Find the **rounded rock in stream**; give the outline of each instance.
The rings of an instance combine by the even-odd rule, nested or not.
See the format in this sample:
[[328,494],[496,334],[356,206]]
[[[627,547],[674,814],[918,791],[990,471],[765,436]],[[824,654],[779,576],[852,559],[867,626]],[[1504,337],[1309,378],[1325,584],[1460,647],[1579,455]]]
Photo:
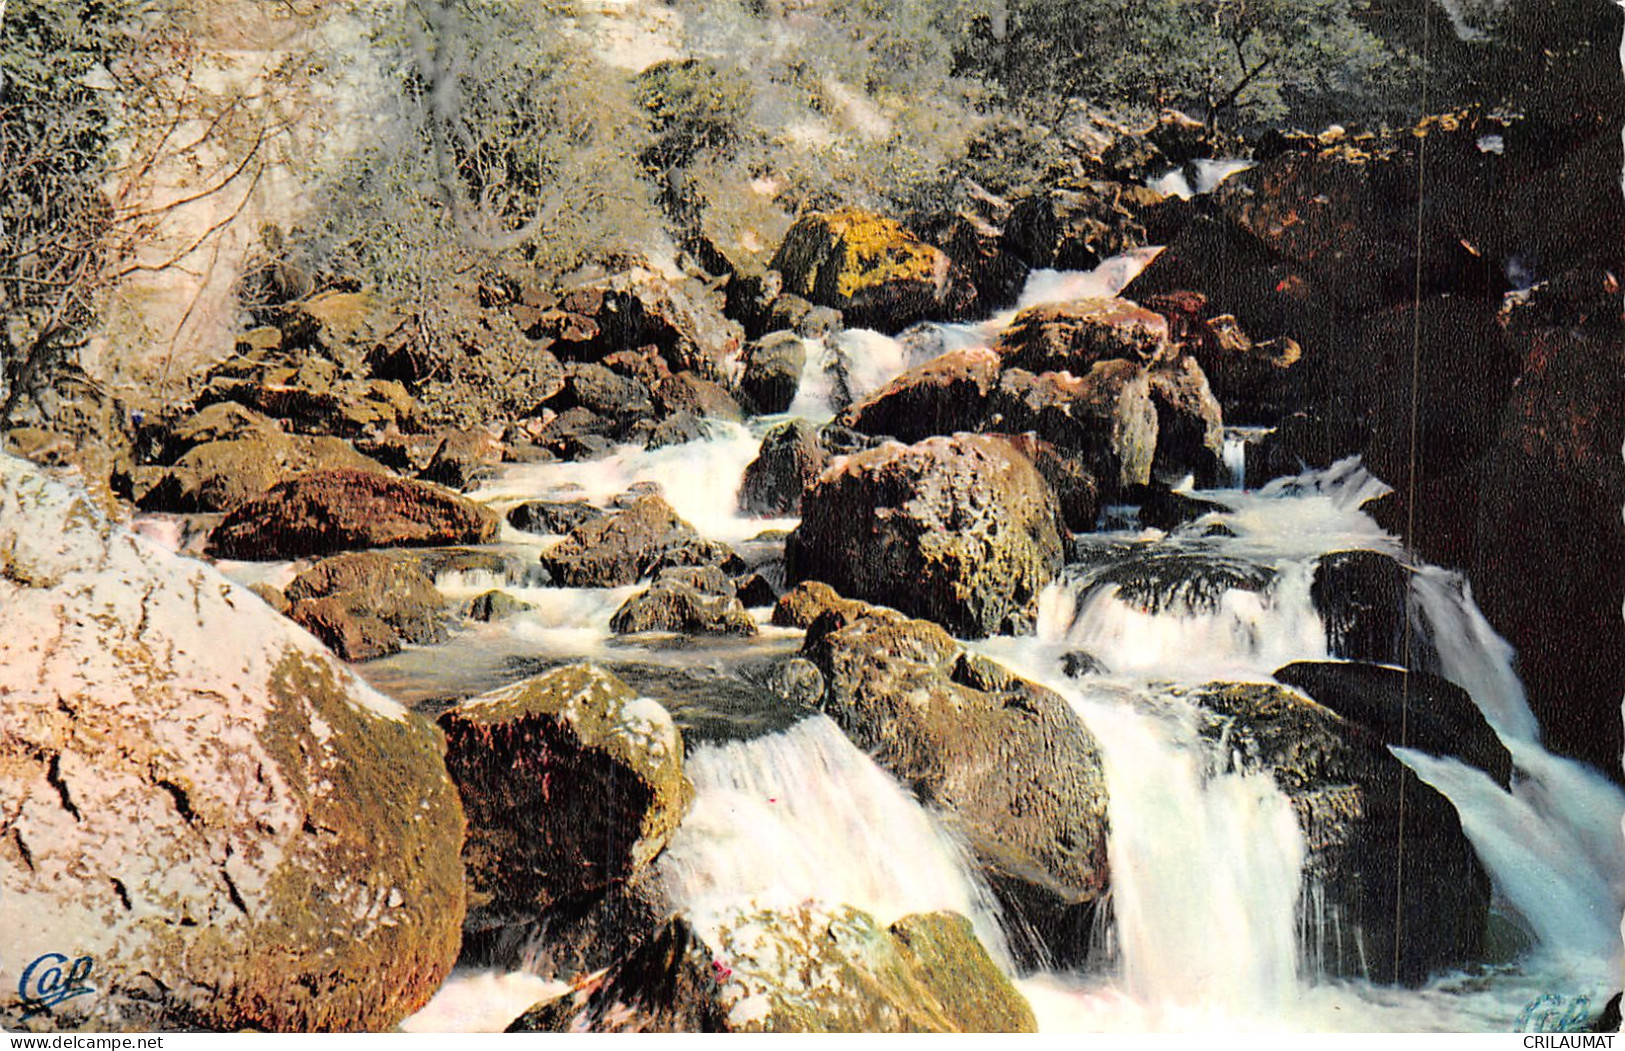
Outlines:
[[[0,853],[0,1026],[9,1029],[387,1030],[426,1003],[457,957],[464,902],[461,807],[443,764],[439,735],[430,724],[364,685],[307,634],[204,564],[170,555],[101,519],[82,497],[20,461],[0,456],[0,697],[0,799],[5,800]],[[75,972],[89,992],[38,1010],[51,972],[59,991]]]
[[215,557],[255,560],[289,559],[361,548],[479,543],[495,538],[498,521],[493,511],[432,484],[337,468],[304,475],[278,485],[257,498],[240,505],[217,526],[209,538],[209,553]]
[[558,999],[533,1007],[509,1027],[510,1032],[770,1032],[774,1033],[923,1032],[1035,1032],[1037,1023],[1031,1008],[977,940],[968,920],[954,913],[911,914],[886,927],[851,906],[818,906],[809,903],[788,911],[737,911],[700,930],[692,921],[676,917],[632,955]]
[[746,514],[765,516],[792,516],[800,513],[803,492],[815,481],[831,459],[820,441],[817,428],[805,420],[793,419],[773,428],[763,439],[758,456],[746,467],[739,495],[739,509]]
[[320,638],[345,660],[361,661],[399,652],[403,643],[434,644],[447,638],[442,619],[443,598],[415,559],[383,552],[355,552],[324,559],[296,577],[285,590],[290,618]]
[[1029,460],[1005,440],[962,434],[906,446],[889,444],[854,455],[824,473],[803,497],[803,520],[786,545],[789,580],[823,580],[845,596],[881,603],[936,621],[962,637],[979,637],[1028,626],[1036,596],[1062,568],[1064,523],[1053,491]]
[[1310,896],[1304,938],[1312,969],[1330,976],[1360,978],[1383,983],[1419,984],[1433,973],[1479,960],[1488,922],[1490,884],[1451,802],[1393,756],[1378,735],[1285,686],[1273,684],[1211,683],[1187,694],[1202,710],[1201,734],[1224,743],[1224,756],[1243,771],[1267,772],[1293,806],[1309,852],[1303,871]]
[[469,828],[464,857],[471,896],[470,932],[528,921],[564,901],[594,895],[644,869],[664,847],[686,811],[694,790],[683,772],[683,744],[677,728],[662,704],[639,696],[608,671],[586,664],[563,667],[462,702],[439,716],[447,745],[446,765],[463,798]]
[[774,623],[793,623],[798,617],[813,616],[802,653],[823,678],[820,706],[850,738],[924,801],[945,812],[972,850],[1009,916],[1013,951],[1024,965],[1079,964],[1086,954],[1097,904],[1108,888],[1107,791],[1100,752],[1094,737],[1061,696],[1013,675],[997,663],[968,653],[937,625],[837,596],[823,585],[804,582],[781,599]]

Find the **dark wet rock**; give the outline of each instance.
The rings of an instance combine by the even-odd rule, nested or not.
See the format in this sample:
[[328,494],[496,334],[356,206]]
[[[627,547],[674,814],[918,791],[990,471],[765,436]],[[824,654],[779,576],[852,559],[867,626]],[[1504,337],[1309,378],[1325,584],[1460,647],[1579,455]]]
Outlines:
[[541,562],[559,585],[569,587],[612,587],[630,584],[664,566],[715,564],[725,545],[701,539],[659,495],[643,495],[632,501],[628,506],[606,516],[586,521],[572,530],[566,540],[542,553]]
[[363,661],[398,652],[403,643],[428,644],[443,642],[447,636],[443,621],[444,599],[412,559],[376,552],[355,552],[323,559],[297,576],[283,592],[291,605],[288,615],[348,661]]
[[[1121,292],[1125,298],[1148,304],[1161,295],[1193,290],[1204,294],[1213,314],[1232,315],[1253,340],[1290,338],[1300,346],[1305,357],[1311,360],[1322,347],[1334,347],[1339,326],[1331,297],[1324,293],[1315,279],[1270,253],[1251,235],[1221,220],[1198,216]],[[1295,366],[1293,379],[1298,383],[1309,382]]]
[[806,350],[802,338],[793,333],[781,331],[769,334],[751,343],[747,349],[745,369],[740,385],[742,392],[749,398],[757,413],[770,414],[787,411],[796,396],[806,360]]
[[562,997],[529,1010],[509,1027],[509,1032],[772,1032],[777,1033],[1034,1032],[1037,1024],[1029,1006],[979,943],[966,918],[950,913],[910,914],[885,929],[867,914],[847,906],[824,907],[807,904],[785,912],[737,910],[703,933],[682,917],[673,920],[628,958]]
[[429,484],[351,470],[329,470],[310,473],[280,484],[231,511],[210,536],[209,549],[213,557],[267,560],[296,558],[362,548],[480,543],[493,539],[498,528],[495,513],[454,493]]
[[673,632],[681,634],[721,634],[750,636],[758,633],[756,623],[733,593],[719,594],[701,589],[672,575],[674,570],[666,570],[650,588],[630,597],[611,618],[610,627],[617,634],[631,634],[647,632]]
[[697,567],[714,567],[726,574],[736,574],[744,572],[747,567],[745,562],[731,546],[723,542],[695,536],[677,539],[661,548],[650,560],[645,576],[657,576],[671,569],[683,569]]
[[1017,203],[1006,227],[1003,240],[1004,250],[1034,269],[1093,270],[1102,260],[1148,243],[1145,227],[1136,218],[1142,203],[1130,186],[1102,180],[1078,185],[1045,188]]
[[466,610],[466,615],[471,619],[484,622],[491,622],[505,619],[535,608],[532,604],[516,598],[500,590],[493,589],[478,596],[470,602]]
[[880,390],[843,412],[839,419],[841,424],[868,435],[885,435],[910,443],[933,435],[975,430],[988,414],[987,399],[998,382],[1002,365],[998,355],[986,348],[971,348],[948,353],[898,376]]
[[841,329],[846,325],[841,311],[827,306],[817,306],[800,296],[787,293],[777,296],[770,304],[764,331],[788,331],[807,339],[820,339]]
[[956,189],[956,197],[951,210],[915,218],[912,225],[926,241],[943,249],[950,259],[954,273],[961,276],[975,291],[976,310],[983,314],[1009,306],[1016,301],[1025,283],[1031,264],[1010,246],[1005,228],[1015,207],[1009,201],[966,179]]
[[674,583],[686,586],[707,595],[733,597],[736,593],[733,581],[717,564],[673,566],[660,569],[656,577],[656,583]]
[[[779,586],[775,584],[773,576],[759,571],[750,573],[737,579],[735,583],[736,595],[744,606],[749,609],[776,605],[781,592]],[[777,578],[782,581],[782,568]]]
[[1000,431],[1031,431],[1066,453],[1080,457],[1106,494],[1114,495],[1124,487],[1150,481],[1158,443],[1158,414],[1147,372],[1141,366],[1118,358],[1095,363],[1081,378],[1065,372],[1035,375],[1014,367],[1004,372],[990,398],[986,427]]
[[1362,662],[1297,662],[1275,670],[1275,680],[1296,688],[1348,721],[1372,733],[1385,744],[1413,748],[1437,755],[1455,758],[1484,771],[1504,789],[1509,788],[1512,763],[1510,754],[1466,690],[1438,676]]
[[1063,673],[1070,678],[1081,678],[1093,675],[1109,674],[1109,668],[1094,655],[1082,650],[1076,650],[1062,654],[1061,665]]
[[767,317],[770,307],[783,291],[782,275],[758,261],[752,260],[733,267],[725,288],[725,300],[724,311],[726,316],[742,325],[750,339],[758,339],[769,330]]
[[467,490],[492,477],[503,459],[503,444],[482,427],[446,433],[437,447],[429,464],[419,476],[423,480],[459,490]]
[[825,686],[823,675],[814,663],[799,657],[795,657],[775,665],[765,684],[775,695],[795,707],[812,710],[816,709],[823,695]]
[[795,419],[774,427],[764,438],[758,456],[745,469],[739,497],[739,509],[746,514],[768,517],[794,516],[800,513],[803,494],[817,479],[831,459],[820,442],[817,429],[807,421]]
[[1210,613],[1216,610],[1225,592],[1232,589],[1259,592],[1267,590],[1275,581],[1275,572],[1270,568],[1207,553],[1159,550],[1147,547],[1136,556],[1099,569],[1092,576],[1096,582],[1116,585],[1118,599],[1144,613],[1156,614],[1166,611]]
[[853,456],[825,472],[803,497],[802,522],[786,546],[789,580],[824,580],[843,594],[894,604],[910,613],[927,617],[966,637],[979,637],[1030,624],[1037,593],[1061,570],[1063,523],[1055,496],[1032,462],[1005,442],[979,435],[929,439],[912,446],[888,445]]
[[1312,385],[1302,371],[1294,369],[1302,355],[1302,347],[1289,336],[1255,342],[1234,316],[1210,311],[1204,294],[1187,290],[1148,296],[1144,305],[1167,316],[1173,339],[1198,363],[1226,417],[1234,422],[1273,422],[1311,403]]
[[698,417],[706,417],[735,422],[741,422],[744,414],[735,398],[720,384],[686,371],[677,373],[660,383],[654,392],[656,401],[664,414],[687,412]]
[[1453,805],[1392,756],[1380,738],[1285,686],[1215,683],[1191,692],[1208,717],[1201,732],[1224,746],[1213,754],[1242,770],[1267,772],[1292,804],[1309,851],[1305,872],[1318,907],[1309,920],[1310,953],[1327,975],[1364,978],[1381,983],[1419,984],[1433,973],[1477,960],[1487,925],[1490,883],[1462,829]]
[[564,460],[581,461],[601,458],[613,452],[620,426],[617,421],[596,414],[583,406],[576,406],[558,414],[543,426],[537,436],[538,444],[552,455]]
[[607,516],[604,510],[584,500],[574,501],[528,501],[513,508],[507,513],[507,521],[511,526],[524,532],[543,535],[568,533],[582,525]]
[[1157,436],[1152,470],[1155,477],[1177,480],[1187,475],[1192,476],[1199,487],[1214,487],[1223,479],[1223,414],[1204,374],[1194,358],[1185,356],[1149,370],[1150,394],[1157,413]]
[[648,433],[646,447],[651,450],[703,440],[707,434],[706,426],[700,418],[687,411],[679,411],[653,424]]
[[1068,371],[1080,377],[1098,362],[1119,359],[1146,364],[1168,360],[1174,353],[1166,317],[1125,299],[1084,299],[1066,303],[1037,306],[1021,312],[999,336],[994,348],[1005,368],[1020,368],[1029,372]]
[[[1498,298],[1506,289],[1506,257],[1524,247],[1506,243],[1507,227],[1484,202],[1492,201],[1508,162],[1504,156],[1478,149],[1479,135],[1504,129],[1500,124],[1480,130],[1476,119],[1447,115],[1426,118],[1412,130],[1366,142],[1322,139],[1318,149],[1286,151],[1233,178],[1214,195],[1219,209],[1273,255],[1306,271],[1343,309],[1358,311],[1411,298],[1417,291]],[[1419,165],[1425,164],[1434,186],[1424,199],[1422,216],[1393,206],[1393,201],[1415,200]]]
[[1063,453],[1051,443],[1030,433],[1018,435],[991,435],[1007,442],[1031,461],[1056,495],[1067,529],[1080,532],[1092,530],[1096,524],[1100,507],[1099,486],[1094,477],[1076,458]]
[[564,388],[546,404],[559,412],[578,407],[583,408],[600,417],[615,419],[653,415],[654,407],[648,387],[638,380],[615,372],[603,365],[594,363],[573,363],[566,366]]
[[744,334],[741,328],[723,315],[721,301],[696,283],[677,284],[641,268],[593,281],[565,291],[555,309],[537,312],[527,330],[533,337],[546,336],[554,340],[551,351],[568,361],[597,361],[614,352],[653,346],[672,371],[693,370],[705,378],[722,379],[741,348]]
[[15,980],[0,990],[0,1025],[9,1030],[387,1031],[426,1003],[455,963],[464,904],[461,870],[462,814],[433,726],[366,686],[309,635],[203,563],[168,554],[105,521],[86,498],[19,460],[0,456],[0,600],[7,629],[0,636],[0,796],[8,802],[8,830],[0,846],[6,968],[15,971],[51,953],[91,961],[94,994],[69,998],[40,1014],[19,998]]
[[802,655],[817,666],[826,683],[822,708],[864,749],[925,801],[945,811],[976,854],[1007,911],[1019,921],[1011,925],[1017,954],[1027,961],[1077,962],[1084,952],[1095,905],[1107,886],[1106,786],[1095,741],[1062,697],[1013,675],[994,662],[969,654],[938,626],[886,609],[850,603],[826,609],[808,629]]
[[1169,531],[1211,513],[1225,513],[1229,510],[1224,505],[1171,490],[1165,486],[1153,484],[1148,486],[1135,486],[1125,494],[1125,499],[1139,505],[1139,519],[1142,525]]
[[1326,630],[1328,653],[1337,658],[1401,665],[1410,600],[1410,571],[1393,556],[1371,551],[1346,551],[1327,554],[1319,560],[1310,596]]
[[606,355],[600,363],[620,375],[637,380],[652,391],[673,375],[670,367],[655,347],[648,346],[635,350],[622,350]]
[[918,321],[955,316],[957,305],[947,255],[917,239],[894,221],[871,212],[851,208],[831,213],[810,213],[799,219],[786,236],[771,265],[783,275],[785,291],[841,311],[848,326],[894,333]]
[[598,893],[648,867],[674,832],[694,792],[682,770],[682,738],[661,704],[638,696],[620,680],[595,665],[568,665],[465,701],[444,712],[437,721],[446,736],[446,765],[463,799],[470,831],[463,851],[470,894],[469,930],[481,930],[528,918],[572,898]]
[[387,477],[386,467],[355,451],[349,444],[338,438],[289,435],[268,428],[248,437],[215,441],[194,446],[160,476],[140,498],[141,510],[173,513],[228,512],[257,497],[276,484],[308,472],[335,469],[370,472]]

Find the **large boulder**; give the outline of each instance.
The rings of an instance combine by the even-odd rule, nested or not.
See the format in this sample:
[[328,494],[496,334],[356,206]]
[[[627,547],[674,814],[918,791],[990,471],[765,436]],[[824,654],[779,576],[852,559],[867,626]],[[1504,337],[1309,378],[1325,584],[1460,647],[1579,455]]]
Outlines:
[[953,316],[956,308],[949,258],[940,250],[917,239],[895,221],[872,212],[851,208],[829,213],[811,213],[803,216],[789,231],[770,265],[783,275],[784,291],[842,312],[847,325],[895,333],[919,321]]
[[999,336],[994,348],[1005,368],[1016,367],[1032,372],[1067,371],[1083,376],[1098,361],[1121,359],[1149,364],[1166,360],[1174,353],[1165,316],[1124,299],[1084,299],[1071,302],[1033,307],[1021,312]]
[[400,651],[403,643],[428,644],[446,641],[443,617],[444,599],[415,561],[379,552],[354,552],[323,559],[294,578],[283,592],[290,605],[288,616],[322,640],[344,659],[360,662]]
[[[78,495],[17,460],[0,457],[0,601],[6,620],[0,650],[0,798],[6,799],[0,870],[0,1024],[9,1029],[384,1030],[423,1006],[457,957],[464,898],[461,862],[463,818],[434,727],[365,686],[305,633],[205,565],[172,556],[107,523]],[[46,966],[54,961],[95,992],[39,1009]]]
[[697,283],[677,284],[647,269],[637,268],[566,289],[551,309],[532,308],[523,303],[513,306],[514,319],[529,336],[552,338],[551,352],[567,361],[598,361],[613,353],[653,346],[671,371],[692,370],[706,379],[724,379],[742,351],[744,330],[723,315],[721,301]]
[[1108,886],[1106,789],[1097,744],[1062,697],[1013,675],[995,663],[970,654],[936,625],[825,593],[816,585],[803,584],[782,598],[774,622],[789,620],[789,611],[823,609],[808,629],[802,655],[821,672],[825,686],[820,705],[855,742],[928,803],[945,811],[976,854],[994,890],[1012,916],[1013,949],[1026,961],[1082,962],[1096,905]]
[[216,557],[243,559],[289,559],[353,549],[400,546],[429,546],[484,542],[495,538],[498,520],[493,512],[458,495],[430,484],[351,470],[327,470],[307,474],[277,485],[260,497],[240,505],[218,525],[209,538],[209,552]]
[[587,520],[572,530],[565,540],[542,553],[541,562],[558,585],[569,587],[613,587],[631,584],[665,566],[724,564],[734,555],[723,544],[705,540],[658,495],[646,494],[633,498],[626,506],[604,517]]
[[1287,687],[1271,684],[1214,683],[1192,690],[1189,697],[1202,708],[1201,733],[1223,746],[1216,753],[1237,770],[1267,772],[1292,804],[1309,849],[1305,870],[1314,907],[1305,934],[1309,953],[1323,973],[1387,983],[1419,984],[1434,972],[1464,965],[1479,958],[1488,915],[1490,884],[1450,802],[1391,755],[1383,739]]
[[801,524],[786,544],[789,580],[823,580],[845,595],[892,604],[912,614],[932,619],[964,637],[979,637],[1030,625],[1036,597],[1063,565],[1062,535],[1065,527],[1054,493],[1032,463],[1007,442],[984,436],[958,435],[905,446],[892,443],[854,455],[827,470],[803,496]]
[[1050,372],[1034,375],[1020,368],[1006,369],[989,399],[985,426],[996,431],[1032,432],[1065,453],[1079,457],[1109,495],[1151,480],[1159,445],[1159,411],[1148,370],[1123,358],[1099,361],[1079,377],[1069,372]]
[[[293,476],[314,471],[341,469],[388,475],[387,469],[338,438],[289,435],[265,426],[243,436],[203,442],[188,449],[139,499],[141,510],[174,513],[229,512]],[[207,434],[208,430],[200,428],[192,433]]]
[[1224,475],[1223,456],[1224,428],[1222,411],[1200,366],[1193,357],[1183,356],[1175,361],[1162,364],[1148,371],[1150,394],[1157,413],[1157,431],[1152,470],[1154,476],[1171,480],[1191,475],[1200,487],[1216,487]]
[[662,578],[648,589],[629,598],[611,618],[610,627],[617,634],[633,634],[653,631],[709,635],[718,634],[752,636],[759,632],[756,624],[729,584],[726,593],[709,592],[678,579]]
[[812,485],[831,460],[820,440],[817,428],[804,420],[794,419],[777,426],[764,437],[758,456],[745,468],[739,496],[739,509],[746,514],[764,516],[792,516],[800,513],[803,492]]
[[950,351],[896,377],[884,387],[847,409],[840,417],[841,424],[865,434],[889,436],[907,442],[918,441],[933,435],[976,429],[987,414],[987,399],[999,380],[1002,363],[998,355],[988,348],[979,347]]
[[1326,630],[1328,654],[1336,658],[1398,665],[1403,662],[1410,601],[1410,570],[1394,556],[1367,550],[1331,552],[1319,558],[1311,588],[1311,600]]
[[1377,736],[1385,744],[1411,748],[1459,760],[1482,770],[1504,789],[1509,788],[1512,769],[1511,755],[1466,690],[1447,680],[1432,674],[1354,661],[1332,662],[1302,661],[1274,670],[1272,677],[1283,684],[1294,687],[1349,722]]
[[693,788],[683,772],[683,744],[676,727],[662,704],[639,696],[616,677],[594,665],[565,666],[464,701],[442,713],[438,722],[446,736],[446,765],[461,794],[470,829],[464,851],[470,897],[469,928],[493,928],[530,919],[570,901],[596,895],[646,869],[665,846],[692,798]]
[[787,912],[738,910],[702,932],[682,917],[671,921],[631,956],[560,998],[533,1008],[510,1026],[509,1032],[770,1032],[774,1033],[927,1032],[1035,1032],[1033,1011],[977,941],[966,918],[952,913],[911,914],[886,927],[851,906],[823,906],[809,903]]

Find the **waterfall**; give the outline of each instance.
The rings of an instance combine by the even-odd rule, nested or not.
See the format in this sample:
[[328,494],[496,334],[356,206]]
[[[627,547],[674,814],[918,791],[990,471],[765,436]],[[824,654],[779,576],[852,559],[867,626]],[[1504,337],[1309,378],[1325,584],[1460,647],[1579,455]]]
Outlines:
[[947,910],[968,916],[988,952],[1008,967],[1009,956],[993,898],[967,861],[965,851],[907,791],[851,743],[828,716],[806,718],[788,730],[742,742],[703,746],[692,751],[684,767],[697,792],[692,806],[658,865],[673,904],[685,909],[700,930],[741,907],[792,907],[807,900],[855,906],[885,925],[911,913]]
[[1534,744],[1514,743],[1515,776],[1512,793],[1503,791],[1481,771],[1455,760],[1395,747],[1393,753],[1455,804],[1465,831],[1499,894],[1528,924],[1541,952],[1567,962],[1603,961],[1606,971],[1618,975],[1625,963],[1616,926],[1625,903],[1625,847],[1616,818],[1625,810],[1625,792],[1581,765],[1549,755]]
[[1488,721],[1506,741],[1537,742],[1539,729],[1513,665],[1515,655],[1512,647],[1496,633],[1472,600],[1470,587],[1462,575],[1436,567],[1422,566],[1412,575],[1413,622],[1431,663],[1439,674],[1467,690]]
[[1307,848],[1290,804],[1267,774],[1212,774],[1215,744],[1201,741],[1176,713],[1157,718],[1107,700],[1076,698],[1073,704],[1101,744],[1111,804],[1110,853],[1114,942],[1125,991],[1141,1001],[1220,1004],[1228,1011],[1270,1013],[1290,1001],[1298,989],[1297,902]]

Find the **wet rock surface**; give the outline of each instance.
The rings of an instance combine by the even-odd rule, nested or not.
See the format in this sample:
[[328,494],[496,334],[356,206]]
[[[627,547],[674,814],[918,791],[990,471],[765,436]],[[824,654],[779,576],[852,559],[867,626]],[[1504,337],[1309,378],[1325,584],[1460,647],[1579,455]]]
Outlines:
[[[204,565],[164,553],[104,521],[83,498],[13,458],[0,458],[0,599],[7,611],[0,687],[8,699],[0,723],[0,780],[7,798],[0,879],[7,925],[0,1013],[8,1028],[346,1030],[385,1030],[425,1004],[456,958],[463,907],[461,850],[463,817],[432,726],[359,682],[310,637]],[[27,961],[64,950],[91,962],[95,996],[76,997],[41,1015],[16,997]]]
[[1061,515],[1054,494],[1033,464],[1007,443],[987,437],[960,435],[950,438],[933,438],[912,446],[888,445],[853,456],[824,474],[803,498],[803,521],[787,545],[789,578],[823,580],[844,594],[875,601],[891,602],[911,613],[928,617],[967,637],[978,637],[1030,622],[1033,599],[1062,566]]

